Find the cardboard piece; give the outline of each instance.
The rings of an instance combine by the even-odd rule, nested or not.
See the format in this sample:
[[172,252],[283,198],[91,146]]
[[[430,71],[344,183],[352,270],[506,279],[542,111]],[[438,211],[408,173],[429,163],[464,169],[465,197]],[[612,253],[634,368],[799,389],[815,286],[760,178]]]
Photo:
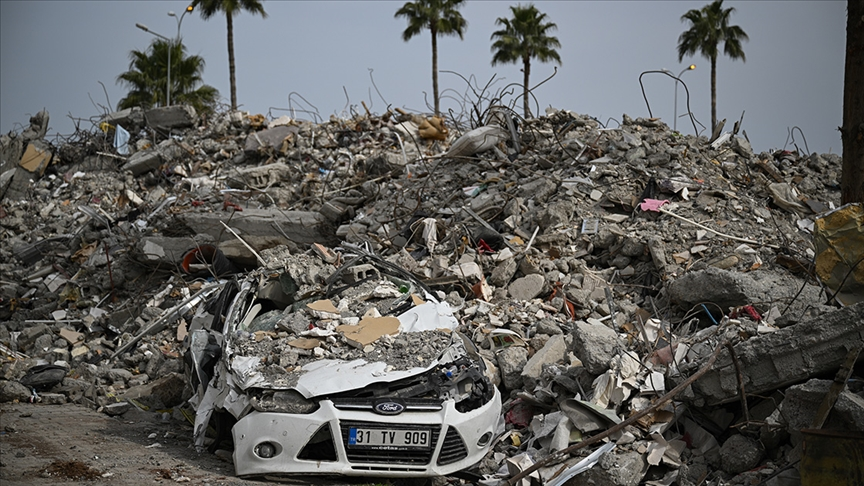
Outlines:
[[29,172],[37,174],[41,176],[52,160],[53,155],[49,150],[38,147],[33,143],[30,143],[21,158],[19,164],[23,168]]
[[307,304],[308,308],[314,311],[325,312],[335,314],[339,314],[338,310],[333,304],[330,300],[321,300]]
[[341,325],[336,328],[338,332],[342,333],[350,344],[360,349],[376,341],[382,336],[395,334],[399,331],[400,322],[398,318],[387,316],[388,317],[366,318],[362,319],[357,325]]
[[62,328],[59,332],[60,337],[68,341],[73,346],[77,343],[83,340],[83,334],[67,328]]
[[309,350],[313,349],[319,346],[322,341],[320,339],[310,338],[299,338],[288,342],[289,346],[300,349]]

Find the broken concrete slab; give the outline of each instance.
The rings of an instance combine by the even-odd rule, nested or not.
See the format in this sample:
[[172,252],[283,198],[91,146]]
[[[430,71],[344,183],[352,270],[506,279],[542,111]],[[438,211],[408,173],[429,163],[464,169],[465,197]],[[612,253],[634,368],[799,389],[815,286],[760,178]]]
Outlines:
[[131,171],[134,176],[138,176],[147,172],[158,169],[162,163],[162,157],[160,152],[156,148],[151,148],[146,150],[137,152],[130,157],[120,170],[126,170]]
[[197,113],[193,107],[188,105],[175,105],[171,106],[155,108],[145,111],[144,116],[147,126],[155,130],[164,131],[175,129],[192,127],[197,123],[198,119]]
[[[787,388],[785,396],[779,407],[780,415],[795,443],[801,440],[800,430],[811,428],[813,420],[832,384],[832,380],[812,379],[804,383]],[[840,394],[823,428],[837,430],[864,430],[864,398],[846,389]]]
[[[740,362],[746,393],[761,394],[805,380],[812,376],[838,370],[849,350],[864,345],[864,302],[851,307],[843,308],[774,332],[755,336],[734,346],[734,350]],[[735,369],[728,353],[724,353],[704,376],[693,385],[694,393],[710,404],[724,403],[738,399],[739,392]]]
[[283,211],[272,209],[251,209],[245,209],[235,217],[230,219],[230,213],[194,213],[190,212],[177,215],[179,219],[187,226],[199,233],[206,233],[218,241],[235,238],[223,227],[222,222],[227,224],[243,237],[247,235],[258,236],[275,236],[282,235],[299,244],[308,244],[319,243],[331,245],[337,242],[332,225],[320,213],[308,211]]
[[289,137],[294,138],[299,132],[299,128],[295,126],[278,126],[255,132],[251,132],[246,138],[244,149],[247,152],[254,152],[260,149],[271,149],[277,151],[282,151],[284,142],[288,139],[288,147],[293,146],[293,142]]
[[820,303],[819,288],[814,285],[806,285],[802,291],[799,282],[791,280],[783,275],[760,272],[743,273],[712,267],[687,273],[670,283],[666,288],[672,300],[687,309],[695,305],[708,302],[720,306],[709,309],[712,313],[721,309],[725,314],[731,308],[755,304],[767,307],[776,302],[792,301],[792,309],[802,309],[808,305]]
[[114,126],[120,125],[129,132],[136,132],[144,126],[144,111],[139,107],[134,107],[107,114],[102,118],[102,122],[104,122]]
[[139,239],[136,245],[135,249],[140,255],[140,261],[145,262],[149,265],[156,266],[165,266],[165,268],[175,268],[179,266],[187,252],[198,245],[207,245],[213,243],[213,239],[208,235],[198,235],[194,238],[182,237],[152,236],[146,236]]

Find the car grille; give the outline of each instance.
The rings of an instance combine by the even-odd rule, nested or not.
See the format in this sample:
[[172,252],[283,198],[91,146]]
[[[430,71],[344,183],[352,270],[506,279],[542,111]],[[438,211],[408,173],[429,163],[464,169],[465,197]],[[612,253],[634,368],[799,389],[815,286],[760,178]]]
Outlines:
[[[438,399],[424,399],[411,398],[407,399],[400,399],[400,402],[405,404],[405,412],[435,412],[443,409],[442,400]],[[375,399],[363,398],[331,398],[335,408],[342,410],[358,410],[374,412]]]
[[[354,463],[373,463],[419,465],[425,465],[430,463],[440,434],[440,427],[435,425],[423,426],[390,423],[386,424],[367,422],[352,421],[350,422],[340,422],[340,428],[343,442],[346,446],[346,455],[349,462]],[[406,429],[431,430],[430,449],[408,450],[383,450],[347,448],[350,427],[385,429],[390,428]]]
[[453,427],[448,427],[438,459],[438,465],[445,465],[457,462],[467,457],[468,452],[464,442],[457,430]]

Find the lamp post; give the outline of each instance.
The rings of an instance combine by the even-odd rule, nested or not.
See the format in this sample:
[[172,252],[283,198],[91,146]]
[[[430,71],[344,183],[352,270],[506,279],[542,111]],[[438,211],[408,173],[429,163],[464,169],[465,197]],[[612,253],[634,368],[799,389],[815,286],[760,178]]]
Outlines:
[[673,130],[677,132],[677,87],[680,80],[679,78],[683,75],[684,72],[696,69],[696,64],[691,64],[680,72],[675,81],[675,89],[674,94],[675,92],[674,107],[674,113]]
[[176,15],[173,11],[168,11],[168,15],[175,18],[177,21],[177,32],[176,39],[179,44],[180,36],[180,30],[183,19],[187,13],[191,13],[194,9],[193,5],[188,5],[179,18]]
[[170,106],[170,95],[171,73],[171,53],[172,47],[170,39],[162,35],[157,33],[150,30],[147,26],[140,23],[136,23],[136,27],[144,31],[162,39],[168,42],[168,66],[167,70],[166,91],[166,106]]

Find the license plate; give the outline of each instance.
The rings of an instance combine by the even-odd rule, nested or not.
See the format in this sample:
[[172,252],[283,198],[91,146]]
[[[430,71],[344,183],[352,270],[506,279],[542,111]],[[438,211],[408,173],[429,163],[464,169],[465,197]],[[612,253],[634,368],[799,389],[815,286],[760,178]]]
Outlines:
[[398,449],[430,448],[431,434],[428,430],[386,429],[373,429],[349,427],[348,447],[360,447]]

